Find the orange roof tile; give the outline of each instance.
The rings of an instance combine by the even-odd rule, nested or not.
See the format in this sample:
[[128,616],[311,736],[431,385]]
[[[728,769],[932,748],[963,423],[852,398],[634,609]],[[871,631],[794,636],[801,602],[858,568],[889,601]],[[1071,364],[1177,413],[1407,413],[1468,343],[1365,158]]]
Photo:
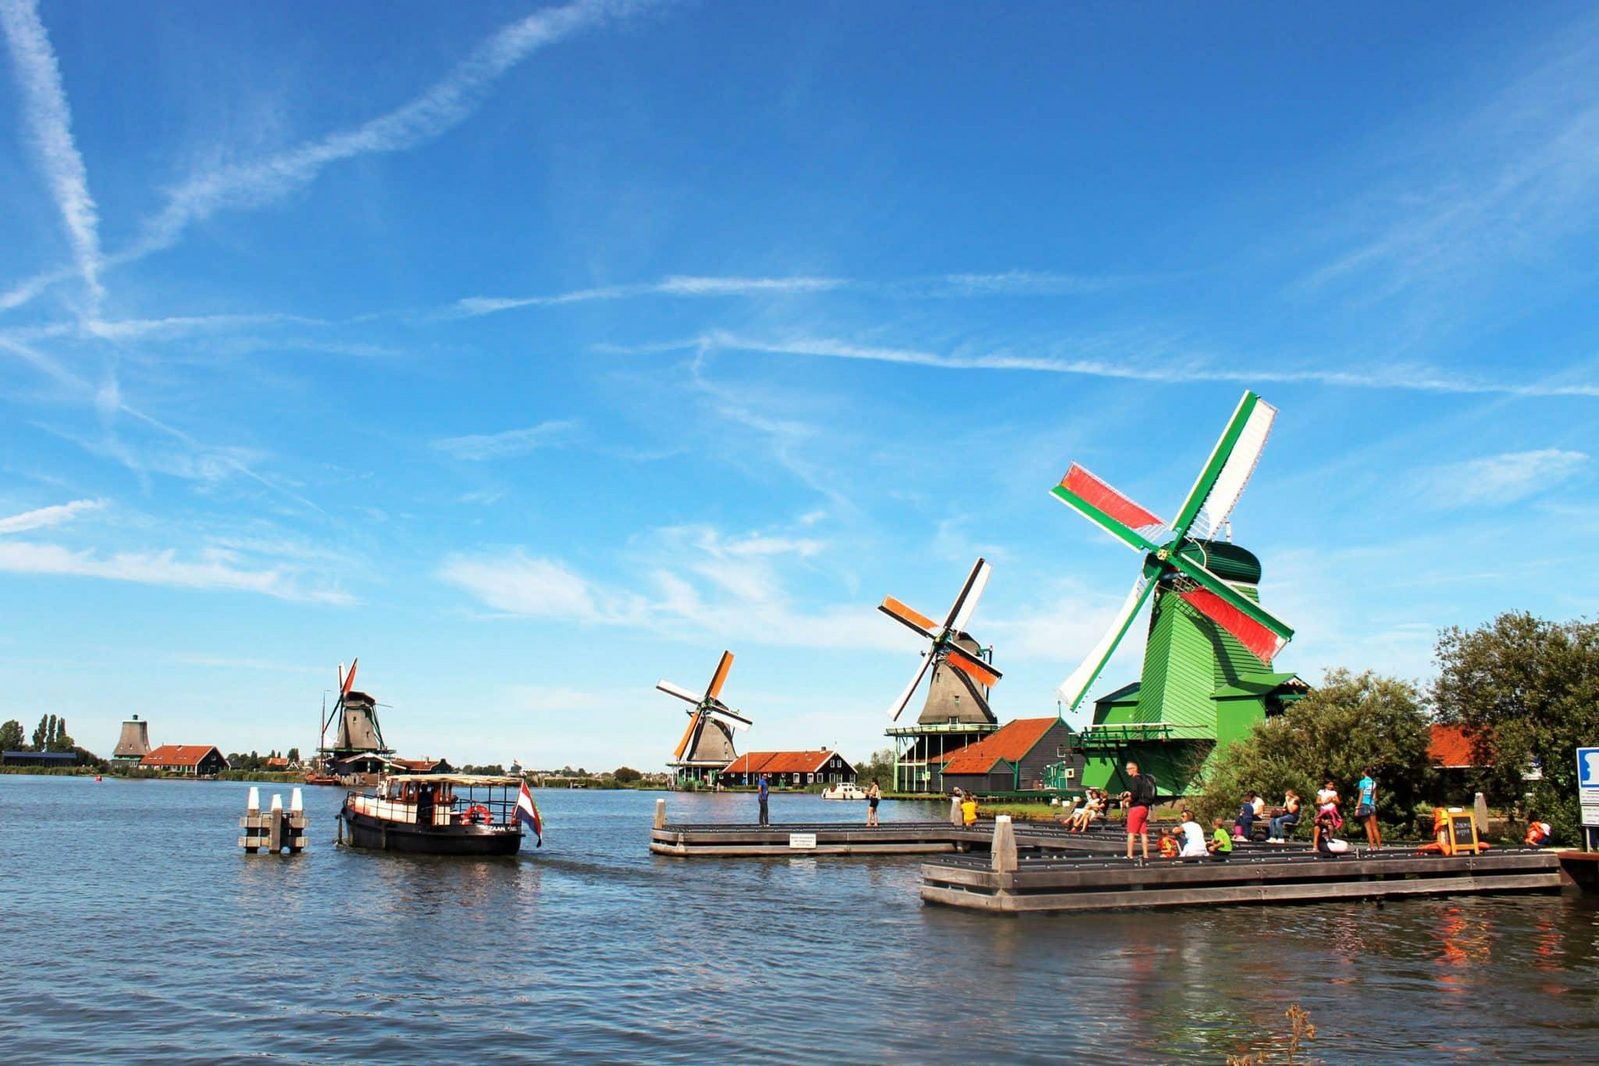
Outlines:
[[1463,726],[1450,724],[1434,724],[1430,726],[1429,755],[1432,765],[1444,768],[1470,768],[1481,765],[1474,752],[1473,740],[1466,733]]
[[1027,755],[1059,720],[1055,717],[1013,720],[982,740],[944,756],[943,774],[987,774],[999,760],[1003,759],[1014,763]]
[[770,774],[783,773],[815,773],[837,753],[826,750],[810,751],[774,752],[754,752],[743,754],[723,769],[722,773],[731,774],[764,773]]
[[156,767],[165,766],[176,766],[189,767],[196,766],[209,752],[218,751],[215,746],[205,745],[181,745],[169,744],[157,747],[144,756],[139,765]]

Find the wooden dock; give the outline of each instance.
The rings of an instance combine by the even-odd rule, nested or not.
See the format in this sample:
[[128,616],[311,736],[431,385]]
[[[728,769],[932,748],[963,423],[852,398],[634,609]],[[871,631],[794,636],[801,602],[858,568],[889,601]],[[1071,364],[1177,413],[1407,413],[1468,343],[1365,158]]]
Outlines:
[[1501,892],[1552,892],[1563,885],[1559,854],[1528,849],[1493,850],[1480,855],[1442,856],[1388,848],[1336,857],[1322,857],[1308,851],[1240,852],[1225,863],[1207,860],[1157,860],[1132,864],[1124,858],[1044,856],[1013,856],[1008,865],[1000,851],[984,859],[966,858],[923,864],[921,897],[925,902],[1005,914],[1174,906],[1277,902],[1308,902],[1381,897]]

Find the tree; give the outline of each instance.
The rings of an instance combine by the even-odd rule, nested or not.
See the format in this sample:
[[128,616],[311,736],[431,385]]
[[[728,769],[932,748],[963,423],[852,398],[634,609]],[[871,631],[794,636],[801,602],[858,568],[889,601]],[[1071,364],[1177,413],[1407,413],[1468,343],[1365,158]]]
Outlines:
[[643,776],[641,772],[628,766],[621,766],[614,771],[613,778],[619,785],[629,785],[637,783]]
[[1429,758],[1430,726],[1417,689],[1410,682],[1366,672],[1357,676],[1344,669],[1329,670],[1321,686],[1277,716],[1257,724],[1250,736],[1224,749],[1204,784],[1204,795],[1194,804],[1203,819],[1234,816],[1246,791],[1255,791],[1275,803],[1287,788],[1294,788],[1309,806],[1315,791],[1329,778],[1339,786],[1346,816],[1353,810],[1354,785],[1368,767],[1379,784],[1378,811],[1380,821],[1406,832],[1414,829],[1418,804],[1429,801],[1434,777]]
[[19,721],[13,719],[0,724],[0,750],[22,750],[27,738],[24,728]]
[[47,727],[49,716],[42,716],[32,736],[32,749],[38,751],[45,751],[48,735]]
[[885,790],[893,790],[896,786],[894,771],[894,751],[889,748],[884,748],[872,754],[867,761],[855,764],[859,782],[867,783],[875,779]]
[[300,760],[300,754],[297,747],[291,747],[288,751],[286,757],[291,764],[297,764]]
[[48,751],[52,750],[57,738],[59,731],[58,720],[55,714],[48,715],[48,724],[46,734],[44,750]]
[[[1489,795],[1499,804],[1520,804],[1531,791],[1528,811],[1551,823],[1557,840],[1573,842],[1580,838],[1580,810],[1577,798],[1575,747],[1599,743],[1599,623],[1578,621],[1560,623],[1539,619],[1526,612],[1508,612],[1473,631],[1452,627],[1441,632],[1435,653],[1440,669],[1433,697],[1441,720],[1461,725],[1473,744],[1478,762],[1489,767],[1485,780]],[[1536,765],[1542,778],[1529,782],[1523,776]]]
[[54,735],[47,743],[47,750],[54,752],[63,752],[72,751],[75,747],[75,741],[66,731],[66,725],[64,717],[56,719]]

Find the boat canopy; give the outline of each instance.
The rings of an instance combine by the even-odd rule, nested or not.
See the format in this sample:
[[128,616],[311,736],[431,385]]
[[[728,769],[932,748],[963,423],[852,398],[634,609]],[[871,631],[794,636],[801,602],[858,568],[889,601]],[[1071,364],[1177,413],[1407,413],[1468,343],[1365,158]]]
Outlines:
[[524,778],[508,775],[440,774],[402,774],[391,776],[388,781],[404,783],[443,783],[469,787],[518,787],[524,782]]

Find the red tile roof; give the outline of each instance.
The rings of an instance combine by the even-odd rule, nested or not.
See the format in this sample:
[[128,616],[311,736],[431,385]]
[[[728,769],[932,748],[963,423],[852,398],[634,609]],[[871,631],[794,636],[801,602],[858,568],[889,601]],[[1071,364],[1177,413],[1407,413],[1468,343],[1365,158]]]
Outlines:
[[219,750],[214,746],[204,745],[176,745],[170,744],[157,747],[144,756],[139,765],[155,767],[195,767],[208,753]]
[[1432,765],[1444,768],[1472,768],[1481,765],[1474,753],[1473,740],[1467,736],[1463,726],[1448,724],[1434,724],[1430,726],[1429,755]]
[[987,774],[1001,759],[1014,763],[1028,755],[1060,719],[1056,717],[1013,720],[982,740],[944,756],[943,774]]
[[810,751],[774,752],[751,752],[741,756],[724,768],[723,773],[733,774],[764,773],[768,774],[787,773],[816,773],[837,753],[826,750]]

